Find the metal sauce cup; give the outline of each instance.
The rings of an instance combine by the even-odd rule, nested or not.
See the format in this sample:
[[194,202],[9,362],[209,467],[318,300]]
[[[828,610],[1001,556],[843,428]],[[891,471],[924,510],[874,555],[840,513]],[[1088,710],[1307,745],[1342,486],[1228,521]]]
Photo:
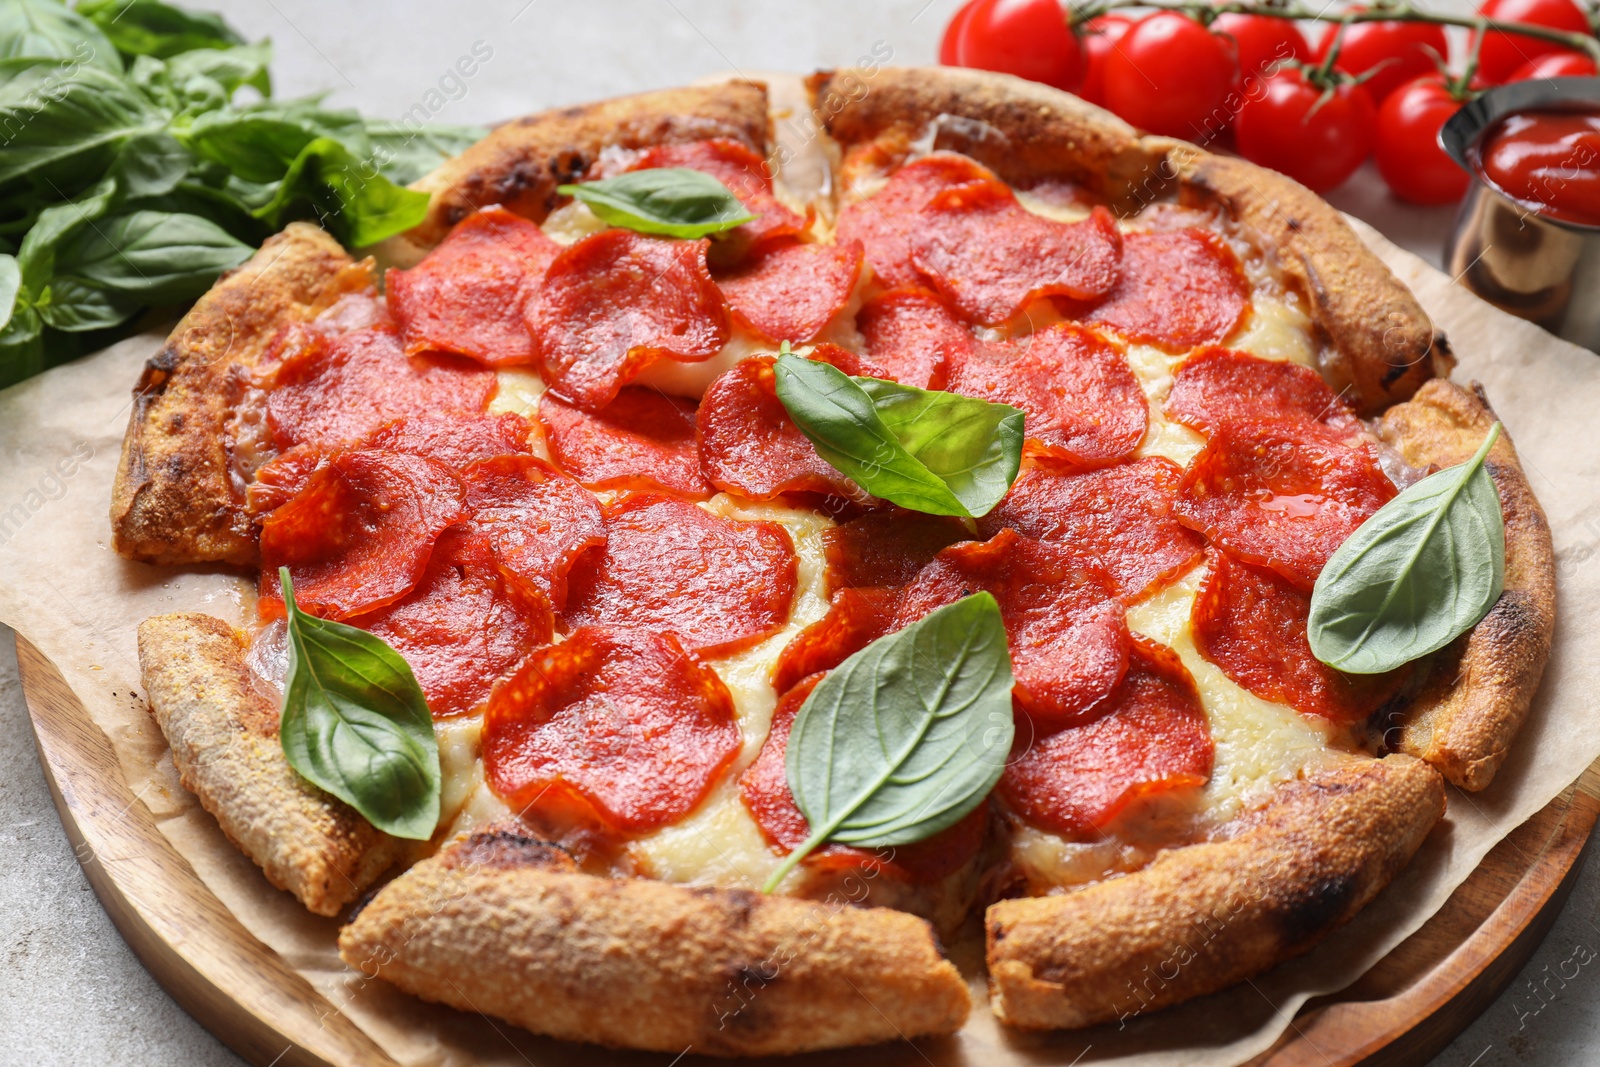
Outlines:
[[[1463,106],[1441,129],[1440,145],[1473,179],[1459,211],[1445,257],[1448,271],[1472,292],[1505,311],[1541,325],[1553,333],[1592,350],[1600,350],[1600,227],[1558,220],[1541,214],[1541,206],[1512,199],[1487,181],[1479,168],[1478,144],[1505,116],[1532,109],[1600,110],[1600,78],[1563,77],[1514,83],[1496,88]],[[1573,160],[1575,169],[1600,169],[1600,159]]]

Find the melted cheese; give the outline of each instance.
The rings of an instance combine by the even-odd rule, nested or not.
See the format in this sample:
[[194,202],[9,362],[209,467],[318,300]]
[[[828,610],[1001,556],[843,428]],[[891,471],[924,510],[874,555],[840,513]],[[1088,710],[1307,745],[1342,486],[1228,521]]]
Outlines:
[[440,825],[447,825],[454,819],[483,781],[480,747],[482,720],[480,715],[436,720],[434,725],[439,748],[442,780]]
[[1235,817],[1243,807],[1278,785],[1350,756],[1341,750],[1343,733],[1326,721],[1303,716],[1286,706],[1263,700],[1234,683],[1222,670],[1204,658],[1195,644],[1191,621],[1194,600],[1207,568],[1201,563],[1172,586],[1128,611],[1128,624],[1132,630],[1173,650],[1193,677],[1216,749],[1211,779],[1202,790],[1165,795],[1134,806],[1100,841],[1071,841],[1043,829],[1014,823],[1010,857],[1022,875],[1037,889],[1078,885],[1139,869],[1149,863],[1162,847],[1198,838]]
[[700,806],[684,821],[633,841],[629,851],[640,870],[667,881],[761,885],[782,859],[769,848],[739,796],[737,777],[755,759],[766,738],[777,699],[769,678],[778,654],[802,629],[823,617],[829,607],[824,578],[825,558],[822,533],[834,524],[824,516],[808,510],[745,501],[724,493],[701,505],[711,513],[736,521],[774,521],[787,528],[797,555],[797,592],[786,628],[751,648],[709,663],[732,694],[742,740],[741,749],[729,771]]
[[1245,801],[1267,788],[1295,778],[1307,770],[1325,764],[1338,733],[1327,721],[1302,715],[1287,706],[1263,700],[1234,683],[1224,672],[1201,655],[1195,643],[1190,617],[1194,599],[1207,568],[1202,564],[1189,571],[1183,579],[1128,612],[1129,628],[1175,651],[1194,679],[1217,749],[1212,775],[1204,791],[1203,805],[1209,821],[1216,825],[1231,819]]

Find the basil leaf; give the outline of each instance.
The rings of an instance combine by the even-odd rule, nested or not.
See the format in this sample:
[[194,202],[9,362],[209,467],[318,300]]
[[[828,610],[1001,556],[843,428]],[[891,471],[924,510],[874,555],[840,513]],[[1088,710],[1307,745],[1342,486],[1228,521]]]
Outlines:
[[280,742],[291,766],[307,780],[353,807],[377,828],[396,837],[424,841],[432,835],[440,816],[441,774],[437,740],[425,698],[407,662],[379,637],[355,627],[307,615],[297,608],[287,567],[279,570],[288,616],[289,657],[280,724]]
[[244,262],[253,250],[213,223],[199,216],[143,210],[108,218],[97,224],[81,229],[61,245],[56,254],[56,270],[157,304],[177,302],[197,297],[209,287],[223,271]]
[[348,148],[331,138],[320,138],[307,145],[279,184],[273,199],[253,213],[276,226],[304,205],[352,247],[368,246],[417,225],[425,217],[429,196],[394,184],[377,172],[375,163],[359,161]]
[[68,332],[82,332],[116,326],[130,318],[143,307],[140,299],[115,292],[74,277],[59,277],[52,280],[41,294],[36,306],[44,322],[52,328]]
[[136,135],[164,128],[167,116],[125,77],[85,65],[63,76],[61,64],[47,60],[10,60],[0,63],[0,127],[10,135],[0,147],[0,184],[26,177],[71,191],[84,187],[87,179],[104,173],[120,144]]
[[407,185],[436,169],[444,160],[458,154],[488,134],[484,128],[435,125],[412,125],[384,120],[367,120],[366,128],[373,147],[373,158],[384,177],[397,184]]
[[195,49],[228,47],[246,43],[219,15],[210,12],[185,10],[156,0],[80,0],[76,10],[98,27],[123,55],[147,55],[166,58]]
[[0,6],[0,59],[35,58],[94,64],[104,69],[120,73],[122,65],[115,49],[94,24],[56,0],[10,0]]
[[625,173],[614,178],[558,187],[557,191],[583,202],[606,223],[644,233],[694,239],[731,229],[756,218],[726,186],[710,175],[688,168],[656,168]]
[[1016,408],[949,393],[917,389],[882,380],[847,376],[832,366],[790,354],[786,347],[774,366],[777,397],[823,459],[876,496],[916,511],[973,518],[987,513],[1001,500],[1018,474],[1023,442],[1023,413]]
[[944,607],[851,656],[819,683],[796,714],[787,744],[786,769],[789,787],[813,834],[787,857],[763,888],[770,893],[809,852],[829,841],[867,847],[889,847],[920,841],[955,824],[984,801],[1003,772],[1013,740],[1012,673],[1004,626],[994,596],[983,591]]
[[0,332],[0,389],[42,372],[46,364],[42,319],[33,307],[17,305],[13,307],[11,318]]
[[1312,651],[1320,661],[1348,673],[1373,674],[1388,671],[1441,648],[1472,627],[1491,609],[1503,591],[1505,563],[1504,521],[1499,495],[1484,462],[1502,427],[1496,421],[1473,457],[1464,463],[1442,470],[1409,487],[1363,523],[1331,557],[1315,584],[1307,632]]
[[371,145],[363,122],[355,112],[323,109],[313,100],[271,102],[240,109],[228,108],[199,115],[178,135],[197,156],[226,166],[231,173],[247,181],[262,183],[282,180],[312,143],[322,138],[331,138],[361,158],[371,153]]
[[22,241],[17,256],[24,283],[34,290],[41,290],[56,273],[55,264],[59,244],[106,215],[116,197],[116,182],[107,178],[74,200],[43,209]]
[[0,255],[0,333],[9,324],[16,308],[22,281],[21,272],[16,259],[10,255]]
[[221,86],[225,93],[230,95],[243,86],[252,86],[264,96],[272,94],[269,67],[273,49],[269,40],[260,43],[227,48],[203,48],[178,54],[167,61],[169,77],[173,85],[181,87],[197,77],[208,78]]
[[173,136],[164,130],[138,135],[124,143],[113,171],[125,196],[131,198],[163,195],[171,191],[188,173],[195,160]]

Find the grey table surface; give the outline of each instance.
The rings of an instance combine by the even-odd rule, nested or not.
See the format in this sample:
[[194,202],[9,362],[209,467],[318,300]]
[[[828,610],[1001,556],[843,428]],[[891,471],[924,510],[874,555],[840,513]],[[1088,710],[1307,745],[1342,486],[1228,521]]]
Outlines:
[[[485,123],[551,106],[678,84],[718,70],[802,70],[851,63],[881,41],[901,64],[932,62],[939,33],[958,0],[751,0],[717,3],[710,0],[514,0],[456,3],[289,0],[199,0],[221,11],[250,38],[270,37],[276,46],[275,83],[280,97],[327,90],[329,103],[384,117],[425,114],[437,123]],[[181,1009],[150,976],[117,934],[79,869],[53,808],[32,741],[9,632],[0,627],[0,837],[10,858],[0,869],[0,1063],[230,1065],[243,1062]],[[1508,990],[1434,1061],[1437,1067],[1600,1064],[1600,984],[1592,967],[1561,979],[1600,945],[1600,864],[1589,861],[1552,932]],[[1370,222],[1398,243],[1438,264],[1451,210],[1410,208],[1391,199],[1369,167],[1329,199]],[[491,53],[469,79],[454,74],[455,62],[475,49]]]

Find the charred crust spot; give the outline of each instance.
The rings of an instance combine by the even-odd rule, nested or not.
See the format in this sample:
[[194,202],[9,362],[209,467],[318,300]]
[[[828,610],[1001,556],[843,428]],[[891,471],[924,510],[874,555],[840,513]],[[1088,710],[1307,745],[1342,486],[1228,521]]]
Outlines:
[[1286,946],[1306,946],[1318,940],[1347,917],[1359,891],[1359,882],[1354,874],[1342,873],[1323,878],[1295,894],[1283,900],[1274,917],[1281,929]]
[[135,388],[135,393],[147,397],[162,392],[182,360],[179,354],[173,347],[169,346],[147,361],[144,370],[138,383]]
[[453,867],[479,866],[494,869],[532,868],[568,872],[577,870],[572,857],[557,844],[509,830],[490,830],[471,835],[449,854],[447,861]]
[[1381,380],[1383,386],[1386,390],[1403,377],[1418,363],[1426,352],[1419,356],[1414,349],[1410,348],[1395,353],[1385,370]]
[[554,155],[550,163],[550,171],[557,182],[563,184],[578,180],[584,176],[590,168],[592,161],[580,150],[570,147]]
[[743,927],[749,924],[752,916],[764,898],[762,894],[747,889],[706,886],[698,886],[689,888],[690,894],[719,906],[731,924],[738,927]]
[[1302,223],[1298,219],[1291,217],[1286,217],[1285,226],[1289,232],[1299,234],[1302,230]]

